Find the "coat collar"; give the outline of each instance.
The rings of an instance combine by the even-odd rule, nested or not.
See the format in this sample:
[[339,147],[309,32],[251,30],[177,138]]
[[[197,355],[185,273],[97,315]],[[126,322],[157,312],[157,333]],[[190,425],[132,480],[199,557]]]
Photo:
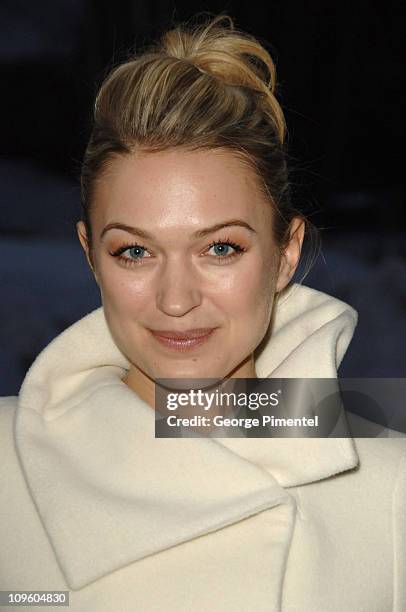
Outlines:
[[[285,520],[272,526],[276,549],[274,572],[275,582],[281,585],[295,519],[295,501],[288,488],[317,481],[356,467],[359,461],[352,438],[304,439],[236,439],[226,438],[154,439],[154,411],[122,382],[128,363],[111,338],[102,309],[98,309],[61,334],[37,359],[27,375],[20,393],[15,430],[17,451],[29,489],[69,587],[79,589],[121,567],[264,511],[282,511]],[[288,347],[291,353],[302,349],[296,329],[296,348]],[[284,323],[277,320],[274,328],[276,337]],[[259,375],[263,376],[267,361],[262,358]],[[277,376],[284,376],[283,369],[286,359],[282,359]],[[310,334],[318,336],[316,327]],[[302,375],[291,370],[290,375]]]

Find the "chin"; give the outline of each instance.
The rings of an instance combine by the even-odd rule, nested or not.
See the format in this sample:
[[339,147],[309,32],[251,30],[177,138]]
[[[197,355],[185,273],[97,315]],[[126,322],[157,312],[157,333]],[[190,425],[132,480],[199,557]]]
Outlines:
[[226,377],[229,371],[221,367],[215,368],[208,366],[205,367],[201,364],[197,363],[195,364],[187,364],[183,365],[179,364],[175,367],[169,368],[161,368],[157,371],[154,372],[154,379],[210,379],[221,380]]
[[199,368],[186,368],[188,369],[169,370],[165,370],[158,373],[155,377],[155,379],[201,379],[212,378],[221,379],[225,377],[221,373],[208,370],[206,371]]

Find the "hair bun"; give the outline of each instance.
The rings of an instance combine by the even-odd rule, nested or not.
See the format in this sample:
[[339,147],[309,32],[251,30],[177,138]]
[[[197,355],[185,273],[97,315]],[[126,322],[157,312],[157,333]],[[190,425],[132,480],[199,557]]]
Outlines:
[[220,15],[199,26],[195,26],[190,30],[182,24],[166,32],[162,37],[159,45],[161,52],[171,57],[190,62],[203,73],[215,77],[227,85],[244,87],[263,94],[264,98],[264,111],[275,125],[280,141],[284,141],[286,127],[283,112],[275,96],[276,80],[276,70],[275,65],[268,51],[252,36],[235,28],[232,18],[227,15]]

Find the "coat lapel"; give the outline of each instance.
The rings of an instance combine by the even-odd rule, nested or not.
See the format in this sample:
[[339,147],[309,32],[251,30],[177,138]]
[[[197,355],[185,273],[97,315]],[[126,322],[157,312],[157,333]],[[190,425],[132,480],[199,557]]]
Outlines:
[[294,519],[294,501],[268,470],[249,461],[212,439],[154,439],[154,412],[120,381],[114,377],[96,386],[83,402],[57,418],[44,423],[41,415],[31,409],[18,413],[16,427],[19,455],[30,491],[70,588],[78,589],[123,566],[231,524],[268,509],[283,507],[285,521],[282,531],[276,529],[275,538],[279,543],[279,574],[286,558]]

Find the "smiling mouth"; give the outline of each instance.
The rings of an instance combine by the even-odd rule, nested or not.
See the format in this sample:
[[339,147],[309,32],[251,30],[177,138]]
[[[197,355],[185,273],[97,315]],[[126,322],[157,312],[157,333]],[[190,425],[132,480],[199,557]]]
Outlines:
[[217,328],[212,328],[210,329],[204,329],[190,330],[189,332],[181,333],[166,331],[158,331],[150,330],[153,337],[162,345],[175,350],[186,351],[201,345],[209,339]]

